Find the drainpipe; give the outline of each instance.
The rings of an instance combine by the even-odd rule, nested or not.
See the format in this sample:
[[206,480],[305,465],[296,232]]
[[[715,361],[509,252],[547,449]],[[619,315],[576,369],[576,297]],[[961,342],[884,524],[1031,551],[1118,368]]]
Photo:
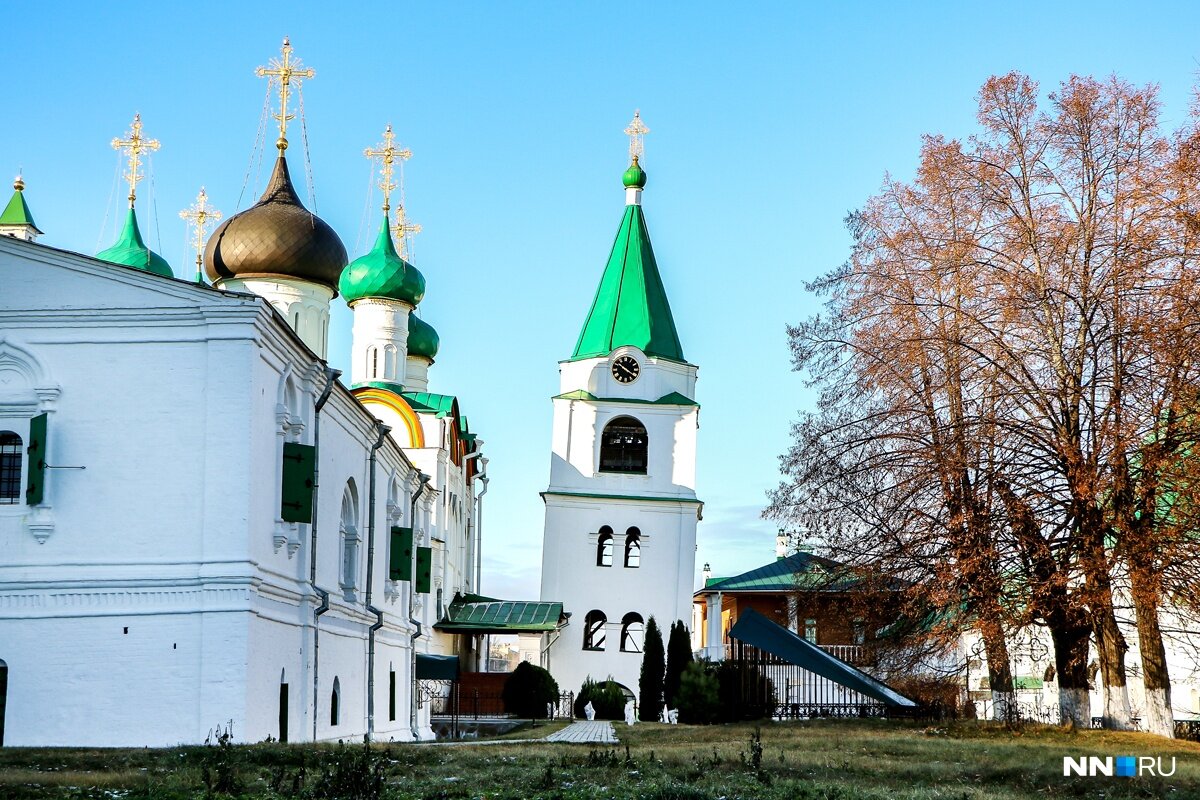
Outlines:
[[[480,470],[474,478],[482,483],[483,489],[475,499],[474,518],[472,522],[472,552],[474,563],[471,590],[476,594],[481,594],[482,499],[488,489],[487,465],[489,460],[480,451],[484,441],[476,440],[477,450],[467,457],[468,461],[476,458],[480,459]],[[490,672],[490,634],[480,636],[479,672]]]
[[367,735],[369,740],[374,734],[374,700],[375,642],[376,633],[383,625],[383,612],[372,605],[373,573],[375,534],[376,481],[375,477],[377,453],[392,429],[379,420],[375,420],[374,426],[377,437],[370,451],[368,525],[368,551],[365,600],[366,610],[376,616],[376,621],[369,627],[368,661]]
[[416,525],[415,508],[420,497],[428,486],[430,476],[422,472],[419,476],[419,485],[413,496],[410,506],[409,522],[414,532],[414,539],[412,573],[412,579],[409,583],[409,621],[414,627],[414,632],[410,638],[410,673],[411,679],[410,702],[410,727],[414,741],[419,739],[418,708],[418,690],[416,672],[416,641],[422,634],[422,627],[420,622],[414,614],[416,576],[415,571],[416,550],[417,544],[415,539]]
[[318,510],[319,493],[320,412],[332,393],[334,386],[343,371],[330,367],[327,363],[324,367],[326,384],[314,407],[314,485],[312,522],[310,526],[310,587],[320,598],[320,603],[314,611],[313,624],[314,639],[313,654],[313,695],[312,710],[313,742],[317,740],[317,722],[319,714],[319,618],[329,610],[329,594],[316,586]]

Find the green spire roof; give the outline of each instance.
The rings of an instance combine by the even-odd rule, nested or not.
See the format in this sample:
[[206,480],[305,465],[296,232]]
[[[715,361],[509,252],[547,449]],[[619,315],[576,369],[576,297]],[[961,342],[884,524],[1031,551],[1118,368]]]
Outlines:
[[[610,255],[590,310],[571,360],[607,356],[612,350],[625,345],[636,346],[649,355],[681,362],[685,360],[662,281],[656,263],[641,206],[635,200],[627,206]],[[634,165],[639,174],[630,189],[645,183],[644,171]]]
[[414,356],[423,357],[433,361],[437,355],[440,343],[440,339],[435,329],[430,325],[414,315],[410,314],[409,319],[409,329],[407,342],[408,356]]
[[166,260],[152,251],[145,245],[140,232],[135,211],[131,205],[124,227],[116,243],[109,248],[98,253],[96,257],[109,262],[133,267],[156,274],[168,277],[174,277],[173,272]]
[[0,215],[0,226],[28,226],[38,233],[43,233],[35,225],[31,212],[23,196],[24,183],[19,176],[14,183],[14,194]]
[[416,268],[399,256],[392,241],[386,212],[375,245],[369,253],[351,262],[342,272],[338,287],[341,294],[350,302],[370,297],[398,300],[416,306],[424,296],[426,286],[424,277]]

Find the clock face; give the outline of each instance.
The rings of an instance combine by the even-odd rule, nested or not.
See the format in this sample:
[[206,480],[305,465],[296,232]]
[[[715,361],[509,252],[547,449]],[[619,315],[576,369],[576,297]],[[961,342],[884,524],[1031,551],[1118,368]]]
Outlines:
[[636,359],[628,355],[624,355],[617,358],[612,365],[612,373],[615,380],[623,384],[628,384],[637,379],[640,373],[640,366]]

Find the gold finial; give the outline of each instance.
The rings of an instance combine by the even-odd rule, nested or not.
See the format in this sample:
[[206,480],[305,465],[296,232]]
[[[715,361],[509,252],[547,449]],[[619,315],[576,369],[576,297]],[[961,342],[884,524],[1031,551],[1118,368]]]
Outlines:
[[20,171],[16,177],[15,177],[13,185],[15,191],[21,192],[25,189],[25,184],[23,180],[23,176]]
[[287,113],[288,100],[293,82],[298,89],[303,79],[313,78],[316,72],[311,68],[301,69],[301,60],[290,57],[293,51],[289,38],[285,37],[282,46],[282,58],[270,60],[270,68],[259,66],[255,74],[259,77],[268,77],[269,81],[278,78],[280,85],[280,112],[273,117],[279,121],[279,136],[276,145],[282,155],[287,146],[286,132],[287,122],[295,117]]
[[145,139],[142,135],[142,123],[138,112],[134,118],[131,128],[126,139],[114,138],[110,145],[117,150],[128,150],[129,170],[124,176],[129,184],[129,193],[128,198],[131,209],[136,198],[136,185],[144,176],[140,173],[141,160],[143,151],[157,151],[160,147],[160,142],[155,139]]
[[397,207],[395,224],[390,229],[399,242],[398,252],[401,257],[406,259],[408,255],[408,241],[410,236],[420,233],[422,229],[421,224],[408,223],[404,206],[402,201]]
[[630,155],[632,163],[637,164],[639,157],[644,153],[643,136],[650,132],[640,118],[640,110],[636,110],[633,119],[629,125],[624,131],[630,138]]
[[395,136],[390,124],[385,128],[383,144],[364,150],[364,156],[369,159],[381,159],[381,181],[379,185],[383,193],[384,198],[383,209],[386,215],[390,210],[390,196],[396,185],[393,181],[393,164],[396,159],[403,161],[412,157],[412,151],[406,148],[396,149],[394,142]]
[[203,283],[202,264],[206,235],[209,227],[221,219],[222,213],[218,210],[209,206],[205,189],[202,187],[195,202],[190,208],[179,212],[180,217],[186,221],[192,232],[192,244],[196,253],[197,276],[196,283]]

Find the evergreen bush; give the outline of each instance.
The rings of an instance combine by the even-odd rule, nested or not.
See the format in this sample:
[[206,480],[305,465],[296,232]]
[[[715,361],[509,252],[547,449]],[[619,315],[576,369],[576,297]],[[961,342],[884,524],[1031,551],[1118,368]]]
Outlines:
[[609,720],[624,720],[624,709],[627,701],[625,693],[618,683],[610,679],[599,682],[592,680],[589,675],[585,680],[575,701],[574,710],[576,718],[585,719],[584,707],[590,700],[596,713],[594,718]]
[[683,621],[677,620],[671,627],[667,648],[666,668],[664,679],[664,702],[673,709],[678,707],[677,697],[681,678],[686,666],[693,661],[690,635]]
[[559,688],[556,682],[547,670],[527,662],[521,662],[505,682],[502,691],[502,697],[505,711],[526,719],[543,719],[547,717],[547,704],[558,703]]
[[716,721],[720,712],[719,689],[717,677],[711,673],[706,664],[699,662],[694,662],[687,665],[681,677],[679,691],[677,697],[680,721],[687,724],[710,724]]

